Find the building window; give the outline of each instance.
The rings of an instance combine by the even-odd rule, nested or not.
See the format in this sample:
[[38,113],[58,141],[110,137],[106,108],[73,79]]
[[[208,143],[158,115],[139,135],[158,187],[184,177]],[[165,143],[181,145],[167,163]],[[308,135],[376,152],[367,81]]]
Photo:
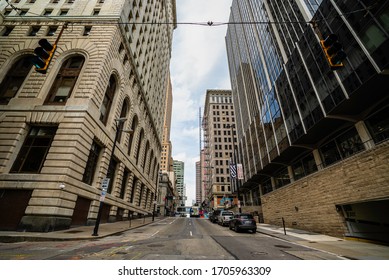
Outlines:
[[28,35],[31,36],[36,36],[40,29],[40,26],[35,26],[31,27],[31,28]]
[[44,104],[54,104],[61,105],[65,104],[71,93],[75,85],[81,70],[84,63],[84,57],[80,56],[75,56],[70,58],[63,63],[55,80],[48,96]]
[[290,183],[290,179],[289,177],[288,170],[286,167],[275,174],[274,180],[276,188],[279,188]]
[[93,12],[94,17],[95,16],[99,15],[100,11],[100,9],[95,9]]
[[10,15],[10,14],[12,10],[10,9],[6,9],[4,12],[4,16],[6,16]]
[[87,184],[91,185],[92,184],[96,169],[100,153],[102,148],[94,141],[93,141],[89,155],[85,170],[84,172],[82,181]]
[[[128,101],[126,98],[123,103],[122,109],[120,114],[120,118],[126,118],[129,108]],[[118,133],[117,142],[120,143],[124,127],[125,122],[120,122],[117,129],[118,129]]]
[[49,9],[48,9],[46,10],[45,10],[43,15],[46,16],[52,15],[51,14],[53,10]]
[[138,182],[138,180],[139,179],[135,178],[134,179],[131,192],[131,197],[129,202],[132,203],[134,203],[136,190]]
[[364,149],[363,144],[354,126],[353,127],[335,139],[320,148],[321,153],[326,167],[327,166],[340,160],[348,157]]
[[355,127],[354,127],[349,130],[341,135],[336,139],[342,158],[346,158],[360,151],[364,150],[364,147],[359,135]]
[[131,132],[129,136],[128,149],[128,155],[131,155],[132,145],[134,137],[134,134],[136,129],[138,125],[138,120],[137,116],[134,116],[131,127],[132,133]]
[[60,16],[64,16],[68,14],[68,10],[61,10],[60,15]]
[[112,75],[111,75],[105,94],[102,105],[100,109],[100,121],[101,121],[105,124],[106,124],[111,107],[115,93],[116,89],[116,80],[114,76]]
[[31,69],[32,65],[30,61],[32,56],[25,56],[17,61],[7,73],[7,74],[3,80],[0,85],[0,104],[7,104],[17,93],[21,87],[23,83]]
[[292,165],[294,175],[294,179],[297,180],[310,174],[318,170],[312,153],[309,154],[302,159]]
[[378,143],[386,140],[389,139],[389,107],[387,107],[370,117],[366,120],[366,123],[372,137],[375,143]]
[[60,0],[51,0],[51,3],[57,4],[59,1]]
[[119,197],[122,199],[124,199],[125,192],[129,177],[129,170],[127,169],[124,170],[123,178],[121,186],[120,193]]
[[137,147],[136,158],[136,164],[140,163],[139,162],[141,149],[144,138],[144,130],[142,129],[140,133],[140,134]]
[[58,28],[58,26],[50,26],[47,33],[47,36],[54,36],[55,33]]
[[20,16],[23,16],[27,14],[28,10],[19,10],[18,12]]
[[57,127],[32,127],[29,132],[14,164],[12,167],[11,172],[18,173],[38,173],[40,172],[45,160],[56,132]]
[[85,26],[84,29],[83,36],[87,36],[90,35],[92,27],[93,26]]

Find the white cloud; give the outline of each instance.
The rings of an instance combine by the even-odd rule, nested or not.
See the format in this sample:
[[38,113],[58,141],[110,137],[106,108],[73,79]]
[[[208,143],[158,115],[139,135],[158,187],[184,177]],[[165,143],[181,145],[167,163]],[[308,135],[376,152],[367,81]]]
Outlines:
[[220,26],[204,26],[181,24],[179,23],[206,23],[210,21],[215,23],[222,22],[228,22],[232,0],[177,0],[177,16],[178,26],[173,35],[173,50],[171,64],[171,72],[173,88],[173,109],[171,138],[173,145],[173,159],[184,161],[185,165],[185,183],[187,187],[188,205],[195,199],[195,162],[199,160],[199,108],[204,106],[205,94],[207,89],[230,89],[230,83],[226,58],[225,38],[226,32],[226,25]]

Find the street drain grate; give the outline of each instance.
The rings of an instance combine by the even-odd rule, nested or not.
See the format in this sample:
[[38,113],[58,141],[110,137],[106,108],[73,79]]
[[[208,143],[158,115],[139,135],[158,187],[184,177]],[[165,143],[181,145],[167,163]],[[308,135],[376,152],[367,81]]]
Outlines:
[[275,247],[289,249],[293,247],[282,245],[275,245]]
[[114,254],[119,254],[124,255],[128,253],[126,252],[117,252]]
[[159,247],[163,247],[166,245],[160,244],[151,244],[146,247],[156,248]]

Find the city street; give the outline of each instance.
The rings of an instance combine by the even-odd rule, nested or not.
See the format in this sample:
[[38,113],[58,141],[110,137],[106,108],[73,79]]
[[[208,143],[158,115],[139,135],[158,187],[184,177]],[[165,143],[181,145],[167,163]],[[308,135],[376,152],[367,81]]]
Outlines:
[[175,218],[171,217],[142,227],[129,230],[115,235],[93,240],[63,241],[0,243],[0,260],[44,260],[48,259],[63,260],[76,260],[80,259],[91,260],[101,260],[105,259],[116,260],[152,260],[156,259],[173,260],[232,260],[236,259],[243,260],[290,260],[307,259],[311,260],[324,259],[341,259],[335,255],[259,233],[237,233],[228,229],[228,227],[222,227],[205,219],[189,218]]

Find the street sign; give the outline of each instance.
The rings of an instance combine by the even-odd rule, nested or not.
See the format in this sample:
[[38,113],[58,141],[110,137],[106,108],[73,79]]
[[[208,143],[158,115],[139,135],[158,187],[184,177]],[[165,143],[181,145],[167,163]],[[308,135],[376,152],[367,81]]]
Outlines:
[[100,198],[100,202],[103,202],[105,198],[106,194],[107,193],[110,180],[110,178],[104,178],[102,181],[102,189]]
[[102,181],[102,192],[105,192],[103,191],[107,192],[109,183],[110,182],[110,178],[104,178]]

